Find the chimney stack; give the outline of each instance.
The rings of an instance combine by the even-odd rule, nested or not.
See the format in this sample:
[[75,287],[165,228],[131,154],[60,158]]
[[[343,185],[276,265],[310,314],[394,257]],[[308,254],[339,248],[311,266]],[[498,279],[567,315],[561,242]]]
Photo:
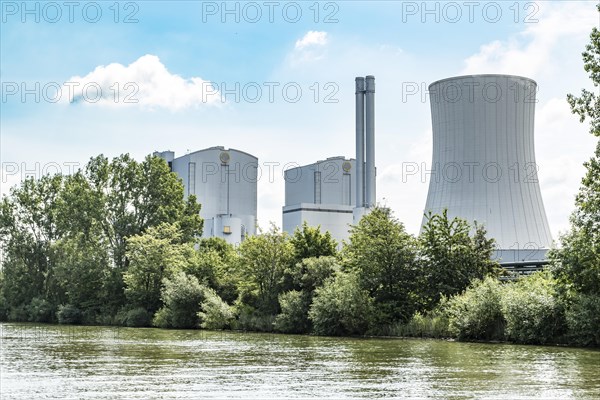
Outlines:
[[355,77],[356,89],[356,201],[356,208],[354,214],[354,222],[356,225],[366,210],[376,205],[376,185],[374,137],[374,104],[375,82],[374,76],[370,75],[365,78],[361,77]]

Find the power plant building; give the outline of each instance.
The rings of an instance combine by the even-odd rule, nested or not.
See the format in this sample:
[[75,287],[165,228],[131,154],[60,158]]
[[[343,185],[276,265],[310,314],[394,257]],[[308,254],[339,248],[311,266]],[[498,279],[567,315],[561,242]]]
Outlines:
[[334,239],[340,242],[349,236],[349,228],[353,221],[353,210],[356,204],[353,188],[355,164],[355,160],[342,157],[332,157],[312,164],[289,169],[284,172],[285,182],[285,205],[283,209],[283,230],[291,234],[306,221],[309,226],[320,226],[322,232],[329,231]]
[[219,146],[197,151],[175,158],[174,152],[168,151],[153,153],[165,160],[173,171],[182,179],[185,197],[194,194],[201,205],[200,215],[204,220],[203,237],[220,237],[232,244],[240,244],[247,236],[256,234],[257,218],[257,179],[258,159],[254,156],[239,150],[229,149]]
[[513,262],[543,260],[552,240],[538,181],[538,167],[535,160],[534,135],[535,98],[537,86],[535,81],[524,77],[505,75],[471,75],[449,78],[435,82],[429,86],[431,106],[433,141],[433,152],[429,190],[424,212],[440,213],[447,208],[449,218],[460,217],[472,222],[476,221],[486,227],[489,236],[496,239],[497,247],[496,255],[500,262]]
[[291,234],[305,222],[310,226],[320,226],[322,231],[329,231],[338,242],[349,239],[349,229],[352,224],[356,225],[360,220],[376,203],[376,189],[374,107],[375,77],[369,76],[355,78],[356,98],[356,160],[334,157],[308,165],[291,169],[285,171],[285,205],[283,209],[283,230]]

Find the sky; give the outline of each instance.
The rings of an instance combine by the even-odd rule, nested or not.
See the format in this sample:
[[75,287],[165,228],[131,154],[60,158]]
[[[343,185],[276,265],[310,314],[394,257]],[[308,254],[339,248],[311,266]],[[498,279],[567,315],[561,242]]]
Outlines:
[[540,186],[551,230],[555,239],[568,228],[568,220],[584,171],[583,162],[592,156],[595,139],[571,112],[565,96],[580,93],[581,89],[595,90],[583,67],[581,56],[593,27],[600,24],[594,1],[451,2],[371,1],[261,1],[255,2],[151,1],[29,2],[1,0],[0,5],[0,157],[2,177],[0,191],[4,194],[24,177],[56,172],[69,173],[100,153],[112,158],[126,152],[140,160],[154,151],[173,150],[176,156],[216,145],[242,150],[257,156],[264,172],[258,183],[258,222],[264,228],[272,221],[281,227],[281,208],[284,203],[283,170],[292,165],[303,165],[334,156],[354,157],[354,77],[372,75],[376,77],[375,111],[377,184],[377,202],[391,208],[410,233],[418,233],[428,189],[427,173],[412,174],[414,164],[423,172],[431,165],[432,141],[430,106],[426,91],[429,84],[439,79],[468,74],[509,74],[530,77],[538,83],[535,123],[535,146]]

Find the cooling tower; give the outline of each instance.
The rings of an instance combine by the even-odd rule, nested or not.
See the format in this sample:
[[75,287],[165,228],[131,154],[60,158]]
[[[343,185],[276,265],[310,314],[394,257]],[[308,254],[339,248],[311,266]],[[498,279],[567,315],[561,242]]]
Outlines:
[[429,86],[431,106],[433,138],[433,161],[429,169],[430,183],[425,212],[440,213],[447,208],[449,217],[459,217],[485,225],[489,236],[496,239],[497,249],[496,256],[502,262],[542,260],[552,241],[538,182],[538,166],[535,161],[534,142],[534,121],[537,84],[533,80],[523,77],[504,75],[472,75],[449,78],[435,82]]

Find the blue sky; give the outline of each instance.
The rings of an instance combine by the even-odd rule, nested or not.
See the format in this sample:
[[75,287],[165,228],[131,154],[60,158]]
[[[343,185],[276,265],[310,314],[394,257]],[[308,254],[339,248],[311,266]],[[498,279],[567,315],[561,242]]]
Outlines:
[[[284,196],[282,170],[287,163],[305,164],[336,155],[354,156],[354,77],[372,74],[377,78],[376,112],[378,200],[390,206],[411,232],[417,233],[428,188],[426,180],[403,173],[406,163],[431,163],[431,126],[428,102],[402,91],[410,84],[422,88],[436,80],[460,74],[483,73],[506,73],[532,77],[539,85],[536,119],[536,149],[541,187],[553,235],[565,229],[583,170],[582,164],[592,153],[593,138],[569,111],[565,98],[567,93],[578,93],[582,87],[591,87],[580,58],[592,27],[599,24],[593,1],[499,2],[313,2],[272,2],[274,20],[270,22],[267,2],[227,2],[226,8],[240,10],[238,15],[223,13],[224,2],[170,1],[113,2],[75,2],[72,23],[65,3],[26,2],[31,13],[23,13],[23,2],[1,1],[0,76],[2,83],[0,149],[3,194],[29,170],[38,175],[50,166],[83,165],[89,157],[102,153],[112,156],[127,152],[140,159],[151,151],[171,149],[180,154],[215,145],[238,148],[258,156],[261,163],[278,162],[273,180],[265,176],[259,183],[259,222],[264,228],[270,220],[280,224]],[[99,101],[68,102],[64,82],[99,83],[104,97]],[[206,92],[211,82],[242,94],[240,99]],[[22,87],[37,89],[50,88],[37,102],[34,95],[21,96]],[[296,103],[287,98],[282,87],[303,90]],[[60,101],[50,102],[53,85],[62,86]],[[266,82],[273,82],[273,102],[268,99]],[[263,91],[259,101],[252,101],[257,86]],[[262,14],[256,23],[251,21],[258,9]],[[134,82],[137,93],[123,85]],[[139,103],[125,103],[127,94]],[[97,8],[103,13],[92,24]],[[298,8],[303,13],[293,23]],[[138,22],[125,23],[126,16]]]

